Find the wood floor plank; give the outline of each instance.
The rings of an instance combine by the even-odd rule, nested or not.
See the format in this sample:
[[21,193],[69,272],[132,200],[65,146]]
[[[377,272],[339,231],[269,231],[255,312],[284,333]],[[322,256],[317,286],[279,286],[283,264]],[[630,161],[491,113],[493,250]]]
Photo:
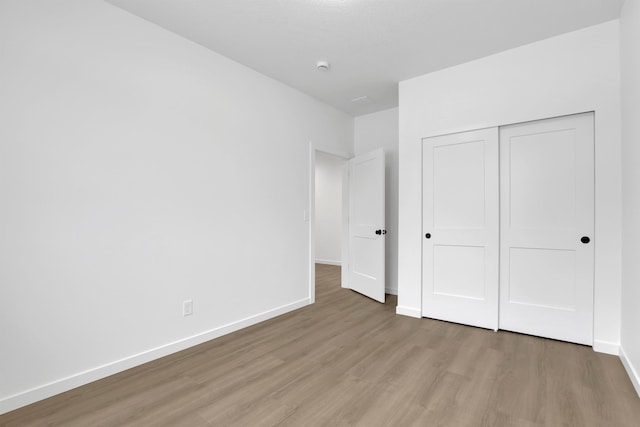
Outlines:
[[1,416],[0,426],[327,426],[510,426],[534,427],[577,426],[639,426],[640,402],[618,358],[594,352],[588,347],[507,332],[496,332],[428,319],[416,319],[395,315],[396,297],[388,296],[384,305],[340,287],[340,267],[316,265],[316,304],[78,388]]

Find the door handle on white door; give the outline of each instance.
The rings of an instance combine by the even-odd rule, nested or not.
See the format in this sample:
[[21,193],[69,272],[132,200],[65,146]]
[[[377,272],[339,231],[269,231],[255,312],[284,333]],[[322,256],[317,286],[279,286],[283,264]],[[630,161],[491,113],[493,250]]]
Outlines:
[[588,236],[584,236],[580,239],[583,244],[588,244],[590,242],[590,238]]
[[378,235],[383,235],[387,234],[387,230],[381,229],[379,229],[375,231],[375,234]]

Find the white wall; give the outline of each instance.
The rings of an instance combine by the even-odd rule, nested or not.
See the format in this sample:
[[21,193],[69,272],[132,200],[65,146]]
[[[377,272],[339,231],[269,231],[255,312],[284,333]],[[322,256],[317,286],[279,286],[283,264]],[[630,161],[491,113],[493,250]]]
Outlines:
[[343,168],[346,162],[344,159],[317,151],[315,160],[315,250],[316,262],[326,264],[341,265],[342,261],[342,196],[342,180]]
[[358,117],[354,118],[354,150],[356,155],[361,155],[381,147],[385,150],[385,182],[386,199],[385,220],[388,233],[385,237],[386,262],[385,269],[386,293],[397,294],[398,260],[398,137],[399,133],[398,114],[398,107]]
[[[346,154],[352,151],[353,119],[277,82],[99,0],[3,0],[0,5],[0,201],[0,413],[309,303],[309,223],[304,221],[303,211],[309,208],[309,141],[317,148]],[[194,299],[194,316],[182,317],[182,300]]]
[[621,14],[622,104],[622,178],[623,200],[622,207],[622,312],[621,357],[633,381],[637,391],[640,396],[640,311],[638,307],[640,303],[640,137],[640,56],[640,0],[627,0]]
[[617,353],[620,337],[620,260],[621,226],[619,27],[618,20],[528,45],[400,83],[400,103],[399,284],[399,313],[420,316],[421,306],[421,139],[426,137],[595,110],[596,146],[595,301],[594,347],[598,350]]

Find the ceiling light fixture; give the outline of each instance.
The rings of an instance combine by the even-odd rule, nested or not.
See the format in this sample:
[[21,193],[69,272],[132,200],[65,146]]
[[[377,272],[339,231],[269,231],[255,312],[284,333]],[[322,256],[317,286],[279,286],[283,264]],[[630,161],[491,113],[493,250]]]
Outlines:
[[328,61],[318,61],[316,65],[317,69],[323,71],[328,71],[330,67],[330,65]]

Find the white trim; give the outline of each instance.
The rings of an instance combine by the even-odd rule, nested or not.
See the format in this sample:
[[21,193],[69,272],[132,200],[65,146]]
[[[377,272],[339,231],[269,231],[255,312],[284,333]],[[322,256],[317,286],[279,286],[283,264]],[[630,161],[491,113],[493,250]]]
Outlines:
[[395,287],[385,287],[385,293],[388,294],[394,295],[398,295],[398,289]]
[[400,306],[396,306],[396,314],[401,315],[417,318],[421,318],[422,317],[421,310],[416,308]]
[[343,165],[342,176],[342,206],[341,253],[342,266],[341,267],[341,287],[347,289],[350,287],[349,280],[349,257],[350,253],[349,240],[349,164],[347,159]]
[[620,359],[627,372],[636,391],[636,392],[640,398],[640,376],[638,370],[633,365],[627,356],[622,346],[620,346],[619,349],[620,355]]
[[309,264],[308,268],[309,272],[308,283],[308,297],[311,304],[315,303],[315,247],[315,184],[316,154],[316,149],[312,141],[309,141],[309,186],[308,190],[309,194],[308,205],[308,239],[309,245],[308,249],[309,259]]
[[309,297],[219,327],[170,343],[94,368],[18,393],[0,400],[0,415],[38,401],[126,370],[194,346],[219,337],[303,307],[310,304]]
[[620,344],[606,341],[594,340],[593,345],[593,350],[597,352],[613,355],[620,355]]
[[343,262],[339,261],[327,260],[318,259],[317,259],[316,258],[315,263],[320,264],[324,264],[337,266],[341,266]]

